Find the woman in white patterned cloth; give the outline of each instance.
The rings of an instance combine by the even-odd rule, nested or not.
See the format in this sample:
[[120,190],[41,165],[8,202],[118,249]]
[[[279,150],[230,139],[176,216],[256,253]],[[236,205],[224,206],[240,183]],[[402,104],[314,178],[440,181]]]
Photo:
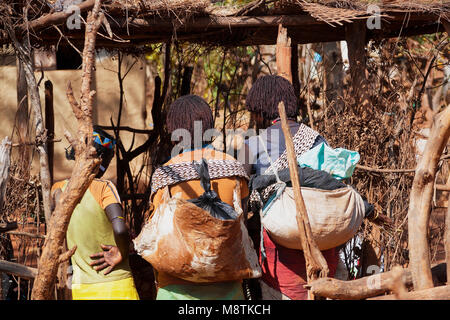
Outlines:
[[[298,147],[304,152],[325,141],[321,135],[307,126],[296,121],[298,114],[298,102],[292,84],[287,80],[279,76],[269,75],[260,78],[254,83],[246,98],[246,106],[249,111],[253,112],[259,122],[259,128],[266,128],[257,136],[253,136],[246,140],[246,149],[249,153],[246,167],[249,175],[253,173],[257,175],[264,174],[269,167],[286,151],[285,141],[278,112],[278,105],[282,100],[285,106],[289,125],[292,136],[300,137],[297,141]],[[275,300],[282,299],[303,300],[307,299],[307,291],[303,286],[306,282],[306,268],[304,256],[302,251],[284,247],[273,242],[267,232],[263,230],[262,235],[265,254],[261,255],[261,248],[259,248],[259,257],[263,275],[260,280],[262,296],[263,300]],[[330,277],[334,276],[338,261],[338,251],[336,247],[322,252],[328,263]],[[259,235],[259,226],[253,226],[257,238]],[[255,244],[261,243],[255,236],[253,238]],[[253,222],[258,215],[255,211]],[[261,145],[261,139],[265,145]],[[252,229],[251,224],[248,229]]]

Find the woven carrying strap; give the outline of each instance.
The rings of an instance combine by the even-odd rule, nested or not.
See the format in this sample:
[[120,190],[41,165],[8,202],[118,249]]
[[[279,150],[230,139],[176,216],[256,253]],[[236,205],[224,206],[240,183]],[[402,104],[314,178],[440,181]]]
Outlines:
[[[310,150],[319,135],[319,133],[314,130],[303,124],[301,124],[297,132],[293,138],[294,150],[297,157]],[[267,201],[270,196],[276,188],[276,183],[265,188],[260,192],[257,190],[252,191],[249,199],[250,203],[250,208],[253,210],[259,210],[260,206]],[[275,171],[278,172],[288,167],[287,150],[282,153],[282,155],[263,173],[269,175],[274,174]]]
[[[319,135],[319,133],[305,125],[301,123],[297,132],[293,138],[294,150],[297,157],[301,155],[307,151],[313,146],[316,139]],[[284,150],[283,154],[266,170],[264,174],[274,174],[275,171],[279,171],[288,168],[287,150]]]
[[[159,189],[182,182],[193,180],[199,180],[200,177],[192,162],[182,162],[159,167],[156,169],[152,177],[152,192],[156,192]],[[207,160],[209,174],[211,179],[215,179],[231,177],[235,176],[244,178],[250,180],[244,168],[241,163],[235,160]]]

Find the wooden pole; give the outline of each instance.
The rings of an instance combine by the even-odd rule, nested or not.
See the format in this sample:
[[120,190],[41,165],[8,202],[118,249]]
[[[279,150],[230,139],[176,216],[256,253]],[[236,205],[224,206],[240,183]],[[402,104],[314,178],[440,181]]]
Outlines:
[[[319,278],[327,276],[328,272],[328,266],[326,261],[318,247],[313,237],[304,201],[301,193],[301,189],[298,174],[298,167],[291,134],[287,120],[285,108],[283,102],[280,102],[278,106],[279,113],[281,120],[282,128],[285,138],[287,155],[291,180],[294,192],[297,213],[296,217],[300,233],[301,243],[306,263],[307,279],[308,283]],[[307,295],[310,300],[314,300],[314,296],[310,290]]]
[[355,22],[345,25],[345,34],[348,50],[351,79],[351,91],[357,106],[362,110],[364,115],[366,113],[369,101],[368,102],[367,87],[368,83],[366,73],[366,53],[365,49],[366,43],[366,26],[364,22]]
[[292,83],[291,57],[291,40],[287,34],[287,29],[280,24],[278,29],[278,33],[276,49],[276,54],[277,74],[287,79]]
[[[47,80],[44,85],[45,85],[45,127],[47,131],[47,135],[50,139],[54,139],[54,133],[55,135],[54,126],[54,118],[53,95],[53,86],[51,81]],[[54,149],[54,142],[51,140],[47,140],[47,148],[48,160],[50,179],[50,184],[53,185],[53,171]]]
[[92,108],[95,91],[91,91],[92,73],[95,67],[95,45],[97,32],[104,18],[103,13],[100,9],[101,0],[96,0],[93,10],[89,14],[87,20],[83,58],[81,92],[80,104],[76,100],[69,82],[67,92],[67,97],[78,122],[77,138],[73,139],[67,131],[66,137],[75,149],[75,162],[70,180],[62,193],[54,211],[42,252],[38,267],[38,273],[35,280],[31,296],[32,300],[46,300],[54,298],[54,286],[57,275],[59,264],[70,256],[77,247],[70,248],[71,251],[63,253],[63,246],[69,222],[74,209],[81,199],[97,173],[101,160],[97,158],[97,153],[92,143],[93,139]]
[[14,275],[28,280],[32,280],[36,277],[37,273],[37,269],[20,264],[11,262],[10,261],[0,260],[0,272],[2,272]]

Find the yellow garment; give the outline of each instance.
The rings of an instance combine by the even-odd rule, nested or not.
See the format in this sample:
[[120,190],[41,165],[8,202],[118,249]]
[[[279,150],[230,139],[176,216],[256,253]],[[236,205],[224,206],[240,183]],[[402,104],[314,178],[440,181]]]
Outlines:
[[[104,270],[97,271],[89,264],[93,261],[89,256],[102,251],[101,244],[117,246],[112,225],[107,216],[105,209],[108,205],[115,203],[120,204],[120,200],[115,187],[110,181],[105,180],[95,179],[91,184],[81,200],[74,210],[69,223],[66,235],[67,246],[71,250],[76,244],[77,248],[71,259],[73,269],[72,284],[92,284],[96,283],[103,284],[124,279],[131,278],[132,274],[129,264],[128,257],[124,257],[122,261],[107,275],[104,275]],[[58,189],[64,190],[67,186],[68,180],[55,183],[52,189],[52,193]]]
[[119,280],[100,283],[84,284],[72,284],[72,294],[73,300],[140,300],[132,277]]

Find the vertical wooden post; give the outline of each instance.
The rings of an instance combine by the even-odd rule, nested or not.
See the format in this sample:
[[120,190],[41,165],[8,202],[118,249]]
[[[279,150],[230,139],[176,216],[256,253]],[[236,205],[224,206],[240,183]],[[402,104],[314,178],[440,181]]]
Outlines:
[[347,43],[351,78],[351,90],[352,94],[356,100],[356,105],[361,106],[364,113],[368,106],[367,84],[366,67],[366,53],[365,49],[366,45],[366,26],[364,22],[354,22],[346,25],[345,28],[345,35]]
[[328,101],[334,104],[334,108],[339,114],[343,109],[343,103],[342,99],[343,89],[343,77],[344,79],[343,64],[342,57],[340,47],[338,42],[328,42],[323,44],[323,58],[325,73],[326,93],[326,97]]
[[[45,83],[45,127],[47,131],[47,137],[53,140],[55,136],[54,125],[54,118],[53,95],[53,86],[51,81],[47,80]],[[47,150],[48,160],[50,179],[50,184],[53,185],[53,172],[54,150],[54,142],[47,142]]]
[[191,82],[193,71],[194,68],[191,66],[186,66],[184,69],[181,86],[180,95],[180,96],[189,95],[191,91]]
[[292,82],[297,99],[301,98],[300,97],[300,90],[301,84],[300,86],[299,71],[299,65],[298,44],[292,44],[291,47],[291,66]]
[[287,79],[292,83],[291,57],[291,40],[287,34],[287,29],[280,24],[279,26],[278,33],[276,48],[276,54],[277,74]]
[[[280,102],[278,108],[281,120],[282,128],[285,138],[286,148],[290,175],[294,193],[297,212],[296,218],[300,233],[301,243],[306,263],[307,279],[308,283],[314,280],[328,275],[328,266],[326,261],[318,247],[313,237],[309,220],[303,198],[301,193],[301,189],[298,174],[298,167],[292,139],[283,102]],[[314,299],[313,293],[309,290],[308,295],[310,301]]]

